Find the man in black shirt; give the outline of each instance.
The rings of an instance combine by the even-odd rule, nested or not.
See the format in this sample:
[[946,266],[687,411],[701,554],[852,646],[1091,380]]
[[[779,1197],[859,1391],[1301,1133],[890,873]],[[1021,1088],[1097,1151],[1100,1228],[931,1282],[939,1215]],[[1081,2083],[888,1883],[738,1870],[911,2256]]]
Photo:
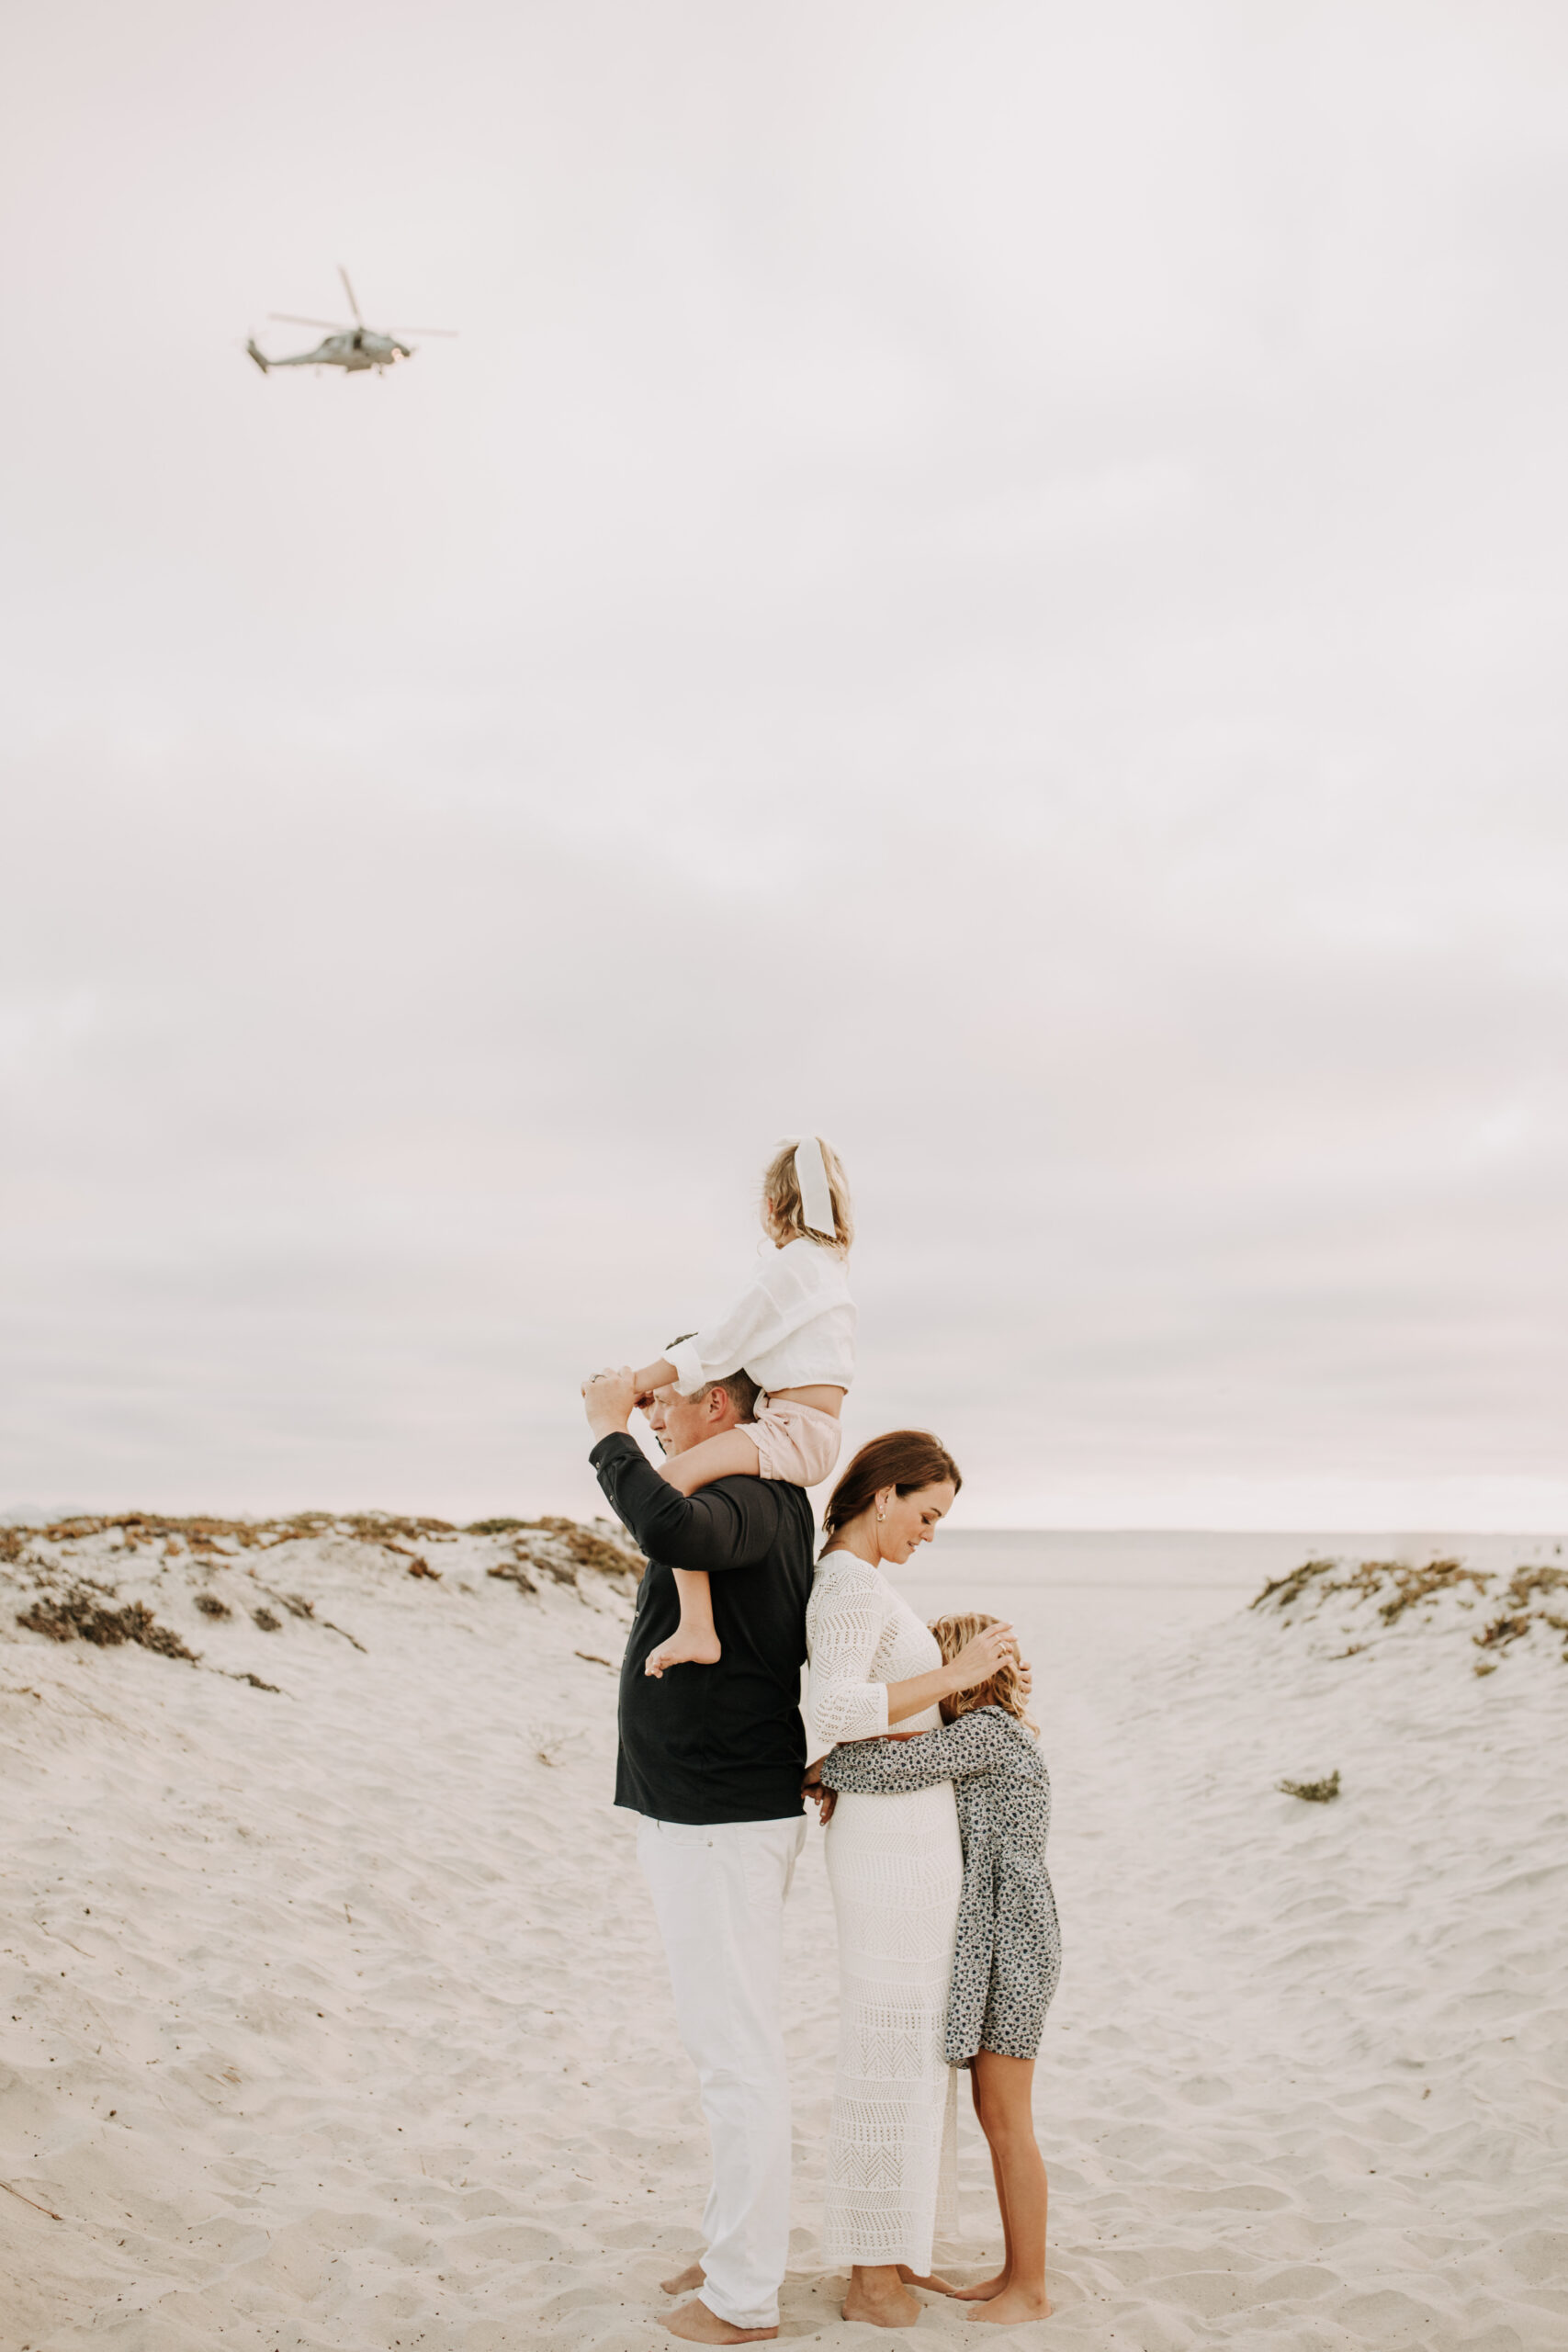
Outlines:
[[[668,1388],[639,1401],[626,1372],[601,1374],[585,1389],[594,1467],[605,1495],[649,1559],[621,1673],[616,1804],[638,1813],[638,1848],[669,1960],[681,2042],[697,2068],[714,2154],[714,2181],[704,2217],[706,2256],[669,2290],[703,2289],[664,2322],[682,2340],[729,2345],[775,2336],[788,2240],[790,2114],[779,2003],[782,1911],[806,1831],[800,1790],[807,1749],[798,1701],[812,1565],[813,1516],[803,1488],[758,1477],[725,1477],[687,1498],[658,1475],[628,1431],[632,1409],[640,1401],[666,1452],[675,1453],[753,1418],[756,1386],[740,1372],[687,1398]],[[680,1665],[650,1679],[644,1666],[680,1621],[673,1566],[708,1570],[722,1657],[715,1666]]]

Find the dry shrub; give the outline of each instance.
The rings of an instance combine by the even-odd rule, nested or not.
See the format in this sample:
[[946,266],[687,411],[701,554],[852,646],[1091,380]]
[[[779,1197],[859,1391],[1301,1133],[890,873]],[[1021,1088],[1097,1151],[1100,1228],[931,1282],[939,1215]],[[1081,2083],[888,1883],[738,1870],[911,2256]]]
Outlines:
[[[1510,1578],[1504,1599],[1516,1606],[1528,1604],[1540,1596],[1557,1593],[1568,1588],[1568,1570],[1543,1565],[1517,1567]],[[1556,1620],[1547,1617],[1546,1622],[1555,1623]]]
[[536,1595],[540,1586],[523,1558],[493,1565],[487,1572],[491,1578],[513,1582],[520,1591],[529,1595]]
[[1475,1645],[1483,1649],[1496,1649],[1504,1647],[1528,1634],[1532,1621],[1528,1611],[1510,1614],[1503,1614],[1495,1619],[1480,1633],[1472,1637]]
[[[1373,1560],[1354,1564],[1312,1559],[1282,1577],[1269,1580],[1248,1606],[1255,1610],[1267,1607],[1282,1619],[1304,1600],[1303,1617],[1314,1617],[1333,1597],[1346,1596],[1355,1604],[1372,1603],[1382,1626],[1392,1628],[1414,1608],[1430,1609],[1443,1593],[1455,1593],[1465,1610],[1488,1598],[1499,1612],[1472,1640],[1482,1650],[1497,1652],[1528,1636],[1535,1626],[1568,1637],[1568,1620],[1541,1604],[1568,1588],[1568,1569],[1539,1564],[1517,1566],[1498,1592],[1499,1575],[1470,1567],[1451,1556],[1415,1566],[1399,1561]],[[1355,1643],[1335,1655],[1346,1658],[1362,1654],[1365,1643]],[[1469,1586],[1475,1600],[1459,1593]]]
[[548,1534],[568,1555],[574,1566],[593,1568],[607,1575],[641,1577],[645,1564],[639,1556],[601,1537],[568,1518],[547,1517],[521,1522],[522,1529]]
[[339,1532],[347,1532],[372,1543],[381,1543],[387,1532],[416,1541],[427,1539],[434,1535],[451,1535],[458,1532],[453,1523],[433,1518],[410,1518],[375,1513],[342,1515],[335,1523]]
[[1332,1573],[1337,1564],[1332,1560],[1309,1560],[1281,1577],[1269,1580],[1248,1605],[1252,1609],[1257,1609],[1274,1600],[1280,1614],[1290,1610],[1314,1582]]
[[80,1585],[67,1593],[42,1597],[27,1611],[16,1613],[18,1624],[60,1643],[78,1638],[98,1646],[114,1646],[131,1643],[165,1657],[196,1662],[196,1656],[171,1629],[159,1625],[144,1603],[135,1602],[118,1609],[106,1608],[100,1596]]
[[1385,1624],[1393,1624],[1405,1610],[1462,1582],[1468,1582],[1482,1598],[1491,1578],[1487,1574],[1469,1569],[1454,1559],[1444,1559],[1416,1569],[1393,1563],[1363,1564],[1363,1575],[1369,1567],[1393,1577],[1397,1588],[1394,1596],[1380,1607],[1379,1615]]
[[1337,1800],[1340,1793],[1340,1772],[1337,1768],[1328,1777],[1310,1781],[1297,1781],[1282,1778],[1276,1785],[1279,1792],[1308,1803],[1324,1804]]

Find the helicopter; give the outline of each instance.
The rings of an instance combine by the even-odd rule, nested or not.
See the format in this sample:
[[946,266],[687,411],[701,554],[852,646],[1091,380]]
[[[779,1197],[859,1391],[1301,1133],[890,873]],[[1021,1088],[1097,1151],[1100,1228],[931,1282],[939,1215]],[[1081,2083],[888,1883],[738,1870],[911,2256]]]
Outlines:
[[[379,371],[413,356],[413,348],[392,334],[367,328],[345,268],[338,266],[354,321],[353,326],[282,313],[268,314],[276,321],[330,329],[325,340],[310,352],[271,359],[260,350],[254,337],[248,339],[244,348],[264,374],[279,368],[332,366],[351,372]],[[408,329],[408,333],[455,338],[457,330]]]

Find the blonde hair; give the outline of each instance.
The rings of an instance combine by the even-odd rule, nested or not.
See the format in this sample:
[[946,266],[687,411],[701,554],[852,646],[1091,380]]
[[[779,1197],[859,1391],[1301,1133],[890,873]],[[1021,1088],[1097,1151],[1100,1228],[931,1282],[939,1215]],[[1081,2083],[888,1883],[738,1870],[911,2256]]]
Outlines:
[[[946,1696],[939,1702],[943,1723],[951,1723],[965,1713],[988,1706],[997,1706],[1023,1723],[1031,1731],[1038,1733],[1039,1727],[1026,1712],[1016,1659],[1008,1659],[992,1678],[972,1689]],[[929,1629],[937,1639],[944,1663],[950,1663],[978,1633],[998,1622],[994,1615],[983,1613],[956,1613],[932,1621]]]
[[819,1235],[807,1227],[794,1160],[798,1139],[791,1139],[779,1148],[763,1174],[761,1203],[765,1216],[771,1211],[774,1228],[793,1239],[807,1238],[840,1252],[848,1252],[854,1237],[852,1208],[845,1172],[836,1151],[825,1139],[819,1138],[835,1220],[835,1233],[831,1238]]

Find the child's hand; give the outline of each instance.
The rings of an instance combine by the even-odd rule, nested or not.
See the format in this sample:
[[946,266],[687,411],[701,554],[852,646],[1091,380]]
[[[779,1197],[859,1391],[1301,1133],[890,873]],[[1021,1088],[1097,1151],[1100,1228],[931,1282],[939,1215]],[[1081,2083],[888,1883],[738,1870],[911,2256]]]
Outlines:
[[637,1395],[628,1364],[615,1369],[604,1369],[583,1383],[581,1391],[590,1427],[596,1441],[611,1432],[626,1430]]
[[802,1796],[817,1804],[820,1825],[825,1827],[832,1816],[837,1802],[837,1792],[823,1785],[820,1779],[820,1758],[808,1768],[802,1785]]

